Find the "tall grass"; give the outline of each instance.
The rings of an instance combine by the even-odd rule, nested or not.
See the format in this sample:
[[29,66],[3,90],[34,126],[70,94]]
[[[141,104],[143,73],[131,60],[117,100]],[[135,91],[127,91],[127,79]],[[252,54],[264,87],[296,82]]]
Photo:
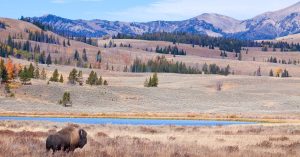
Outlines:
[[72,153],[57,152],[53,155],[45,150],[45,140],[47,136],[57,131],[64,126],[64,124],[54,123],[30,122],[18,122],[8,121],[4,122],[0,122],[0,157],[52,157],[50,156],[59,157],[63,156],[70,157],[163,157],[196,157],[200,156],[211,157],[241,157],[248,156],[273,157],[300,156],[300,133],[299,135],[300,125],[282,126],[255,126],[211,127],[187,127],[167,126],[159,127],[99,125],[86,125],[82,126],[88,133],[88,144],[82,149],[78,149]]

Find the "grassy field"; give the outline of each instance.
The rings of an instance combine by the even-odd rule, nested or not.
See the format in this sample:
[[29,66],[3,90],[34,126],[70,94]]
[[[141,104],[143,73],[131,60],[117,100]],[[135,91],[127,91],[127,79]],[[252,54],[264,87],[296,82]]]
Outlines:
[[[300,155],[300,124],[273,124],[271,125],[265,124],[263,125],[235,126],[199,127],[161,126],[160,127],[152,126],[126,126],[104,125],[81,125],[88,133],[88,143],[83,149],[79,149],[70,154],[58,153],[53,156],[69,156],[80,157],[78,156],[101,157],[124,157],[153,156],[162,157],[171,156],[169,157],[204,156],[210,157],[243,156],[286,157],[286,156],[295,157]],[[67,125],[62,123],[34,122],[0,121],[0,155],[14,157],[20,156],[29,157],[52,156],[51,153],[47,153],[45,149],[45,140],[48,135],[58,130]]]
[[[151,73],[138,74],[95,70],[100,74],[109,82],[109,86],[92,86],[86,85],[82,86],[76,85],[74,86],[67,83],[51,83],[47,86],[47,81],[37,80],[32,80],[32,86],[22,86],[16,89],[11,89],[15,95],[14,99],[5,97],[3,84],[0,88],[0,105],[1,103],[0,113],[55,113],[59,115],[70,114],[98,114],[105,113],[109,114],[120,113],[124,114],[129,113],[142,113],[146,115],[149,113],[156,113],[160,114],[169,113],[177,114],[176,113],[208,115],[213,118],[223,117],[234,117],[254,118],[258,116],[263,119],[266,117],[275,118],[280,117],[286,119],[299,119],[300,83],[300,78],[281,78],[242,76],[195,75],[167,74],[158,74],[159,80],[159,84],[158,88],[148,88],[142,87],[146,78],[150,77]],[[65,66],[45,66],[48,72],[48,79],[55,67],[59,70],[64,76],[67,81],[68,74],[73,67]],[[59,101],[65,91],[70,91],[73,106],[66,108],[58,104]],[[90,69],[83,69],[84,79],[89,75]],[[221,91],[216,90],[219,82],[223,85]]]

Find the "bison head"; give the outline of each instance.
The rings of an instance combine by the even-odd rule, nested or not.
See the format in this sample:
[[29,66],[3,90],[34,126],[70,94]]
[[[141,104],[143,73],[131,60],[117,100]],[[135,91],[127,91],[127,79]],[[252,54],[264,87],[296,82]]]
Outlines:
[[80,148],[83,148],[87,142],[87,132],[85,130],[81,129],[79,131],[79,135],[80,139],[79,137],[79,143],[78,144]]

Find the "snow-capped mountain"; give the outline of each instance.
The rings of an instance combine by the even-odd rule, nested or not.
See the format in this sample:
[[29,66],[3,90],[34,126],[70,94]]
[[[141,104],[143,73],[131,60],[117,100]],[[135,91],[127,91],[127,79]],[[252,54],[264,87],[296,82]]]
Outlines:
[[57,33],[67,33],[71,35],[77,36],[100,37],[104,35],[114,35],[118,33],[135,35],[133,34],[137,34],[159,32],[185,32],[199,34],[205,34],[211,36],[217,36],[234,37],[244,39],[272,39],[283,36],[300,32],[300,2],[296,4],[284,9],[277,11],[264,13],[255,17],[254,18],[242,21],[227,16],[216,14],[209,14],[207,13],[187,20],[179,21],[155,21],[143,23],[133,22],[125,22],[101,20],[72,20],[52,15],[47,15],[40,17],[29,18],[33,22],[38,22],[52,26]]
[[251,19],[243,21],[241,24],[246,26],[246,30],[241,33],[236,34],[237,37],[244,37],[248,39],[273,39],[279,37],[285,36],[291,34],[295,34],[300,32],[300,2],[299,2],[294,5],[287,8],[272,12],[268,12],[257,16]]

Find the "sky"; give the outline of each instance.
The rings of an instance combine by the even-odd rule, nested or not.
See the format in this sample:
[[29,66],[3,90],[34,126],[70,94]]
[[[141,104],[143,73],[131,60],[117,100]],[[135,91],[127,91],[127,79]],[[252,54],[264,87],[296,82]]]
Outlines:
[[17,19],[24,15],[26,17],[41,16],[48,14],[52,14],[66,18],[73,19],[84,19],[89,20],[94,19],[98,19],[114,21],[141,22],[160,20],[165,20],[172,21],[188,19],[205,13],[216,13],[229,16],[241,20],[249,19],[259,14],[269,11],[273,11],[284,8],[299,2],[299,0],[0,0],[0,17],[4,17]]

